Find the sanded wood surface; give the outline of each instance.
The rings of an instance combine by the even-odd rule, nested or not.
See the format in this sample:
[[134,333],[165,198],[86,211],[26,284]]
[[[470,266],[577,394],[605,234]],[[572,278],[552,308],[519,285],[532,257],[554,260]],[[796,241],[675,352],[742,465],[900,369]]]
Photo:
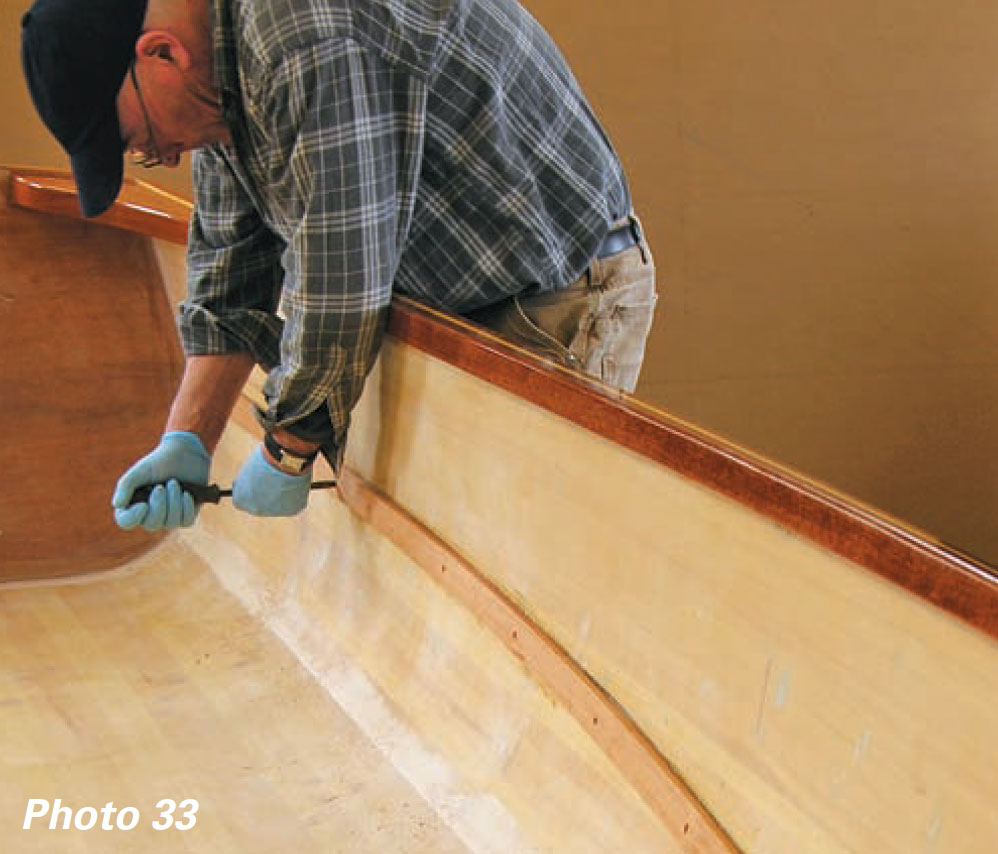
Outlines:
[[399,339],[665,466],[734,500],[910,591],[992,636],[998,638],[998,573],[990,567],[845,496],[633,399],[540,359],[463,320],[403,299],[396,299],[390,319],[389,331]]
[[871,852],[901,854],[925,850],[990,854],[998,845],[998,820],[990,790],[998,755],[993,719],[998,686],[998,647],[992,638],[880,576],[712,489],[394,339],[389,340],[355,415],[347,461],[360,476],[407,511],[520,608],[627,713],[740,849],[751,852]]
[[[465,603],[437,585],[429,573],[330,495],[320,495],[307,515],[292,520],[258,520],[225,506],[203,508],[197,527],[176,534],[120,571],[73,582],[5,584],[0,593],[0,849],[24,852],[155,852],[352,854],[481,852],[487,854],[722,851],[695,825],[671,832],[592,733],[546,691],[530,667],[484,627]],[[258,438],[233,424],[216,455],[215,474],[227,482]],[[105,830],[85,815],[109,805],[141,814],[137,825]],[[197,802],[196,822],[160,831],[164,798],[177,802],[176,822]],[[26,813],[43,800],[46,809],[23,830]],[[56,801],[72,815],[49,826]]]
[[[470,804],[453,810],[460,834],[495,852],[643,852],[730,851],[698,818],[694,805],[673,803],[689,815],[690,827],[668,826],[632,775],[593,733],[593,724],[565,704],[565,685],[538,671],[529,647],[538,641],[520,621],[522,646],[514,644],[483,617],[481,581],[399,508],[379,501],[376,513],[389,512],[399,538],[386,537],[390,526],[371,523],[328,493],[314,495],[308,511],[294,520],[258,520],[222,507],[205,512],[197,527],[182,535],[258,618],[287,640],[318,675],[328,672],[328,650],[338,649],[367,676],[435,760],[407,765],[417,788],[432,787],[435,762],[447,769],[447,800]],[[215,459],[217,476],[225,482],[258,442],[256,426],[249,417],[227,430]],[[427,568],[425,558],[444,556],[457,585],[470,583],[477,607]],[[329,687],[340,702],[351,702],[340,693],[349,681],[336,674]],[[517,609],[492,596],[492,608],[510,613]],[[616,722],[605,719],[609,733],[620,732]],[[354,481],[354,499],[365,489]]]
[[[463,842],[354,718],[333,700],[292,651],[226,590],[204,559],[175,537],[132,563],[128,571],[74,585],[6,589],[0,592],[0,850],[20,854],[145,854],[187,852],[206,854],[456,854],[483,849]],[[101,810],[110,803],[114,809],[104,830],[101,815],[88,831],[86,808]],[[48,811],[23,827],[31,799],[48,802]],[[74,812],[65,830],[60,817],[50,830],[55,801]],[[169,827],[162,817],[166,798],[178,804]],[[139,813],[134,828],[128,813],[121,828],[115,822],[127,807]]]
[[398,546],[521,659],[534,678],[559,701],[602,749],[660,818],[681,849],[696,854],[736,852],[734,844],[649,739],[639,730],[625,710],[489,580],[385,495],[372,488],[347,467],[340,482],[342,499],[357,515]]
[[0,412],[0,445],[3,449],[4,490],[0,491],[0,580],[66,575],[116,566],[151,546],[153,536],[120,532],[109,511],[114,484],[120,474],[158,438],[181,371],[181,359],[173,318],[158,268],[145,237],[126,231],[31,211],[7,203],[7,174],[0,170],[0,386],[5,397]]

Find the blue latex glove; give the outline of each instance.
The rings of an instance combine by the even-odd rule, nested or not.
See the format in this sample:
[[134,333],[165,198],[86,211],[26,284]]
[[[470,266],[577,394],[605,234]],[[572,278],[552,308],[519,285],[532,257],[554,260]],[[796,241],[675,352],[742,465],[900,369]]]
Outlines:
[[307,506],[312,479],[311,469],[304,475],[293,475],[280,471],[269,463],[263,455],[262,446],[258,446],[244,464],[233,485],[232,501],[236,507],[257,516],[294,516]]
[[[194,523],[199,509],[192,496],[181,489],[177,481],[181,480],[204,485],[208,483],[210,473],[211,457],[198,436],[188,432],[167,432],[156,449],[133,465],[119,480],[112,499],[116,522],[121,528],[132,529],[141,525],[149,531],[189,526]],[[134,491],[140,487],[157,483],[147,501],[128,506]]]

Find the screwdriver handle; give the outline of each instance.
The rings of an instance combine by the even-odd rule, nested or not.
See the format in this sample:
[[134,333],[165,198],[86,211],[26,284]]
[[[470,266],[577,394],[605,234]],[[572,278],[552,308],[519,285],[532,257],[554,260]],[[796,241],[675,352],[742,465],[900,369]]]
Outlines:
[[[179,481],[179,485],[182,490],[191,494],[197,504],[211,503],[218,504],[223,497],[231,496],[231,490],[223,490],[215,484],[205,485],[183,481]],[[156,484],[152,484],[139,487],[134,490],[129,506],[139,503],[147,502]]]

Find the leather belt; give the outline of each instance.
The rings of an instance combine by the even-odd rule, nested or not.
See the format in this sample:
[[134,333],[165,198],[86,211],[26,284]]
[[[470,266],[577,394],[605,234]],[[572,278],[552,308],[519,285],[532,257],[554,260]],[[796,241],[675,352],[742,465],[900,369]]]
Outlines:
[[601,244],[596,254],[597,259],[604,259],[620,253],[640,243],[642,238],[640,223],[632,216],[627,222],[610,230]]

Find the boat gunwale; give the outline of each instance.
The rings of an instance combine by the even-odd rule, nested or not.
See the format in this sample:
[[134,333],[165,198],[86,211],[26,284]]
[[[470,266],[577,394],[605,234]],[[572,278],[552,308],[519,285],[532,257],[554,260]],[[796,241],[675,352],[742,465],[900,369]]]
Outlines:
[[[886,514],[620,392],[559,367],[463,319],[397,296],[393,301],[387,330],[393,337],[622,446],[747,507],[783,527],[901,587],[991,637],[998,640],[998,570]],[[129,181],[120,200],[96,222],[180,244],[186,242],[191,203],[139,181]],[[3,167],[9,173],[11,203],[36,211],[80,217],[71,182],[66,171]]]

